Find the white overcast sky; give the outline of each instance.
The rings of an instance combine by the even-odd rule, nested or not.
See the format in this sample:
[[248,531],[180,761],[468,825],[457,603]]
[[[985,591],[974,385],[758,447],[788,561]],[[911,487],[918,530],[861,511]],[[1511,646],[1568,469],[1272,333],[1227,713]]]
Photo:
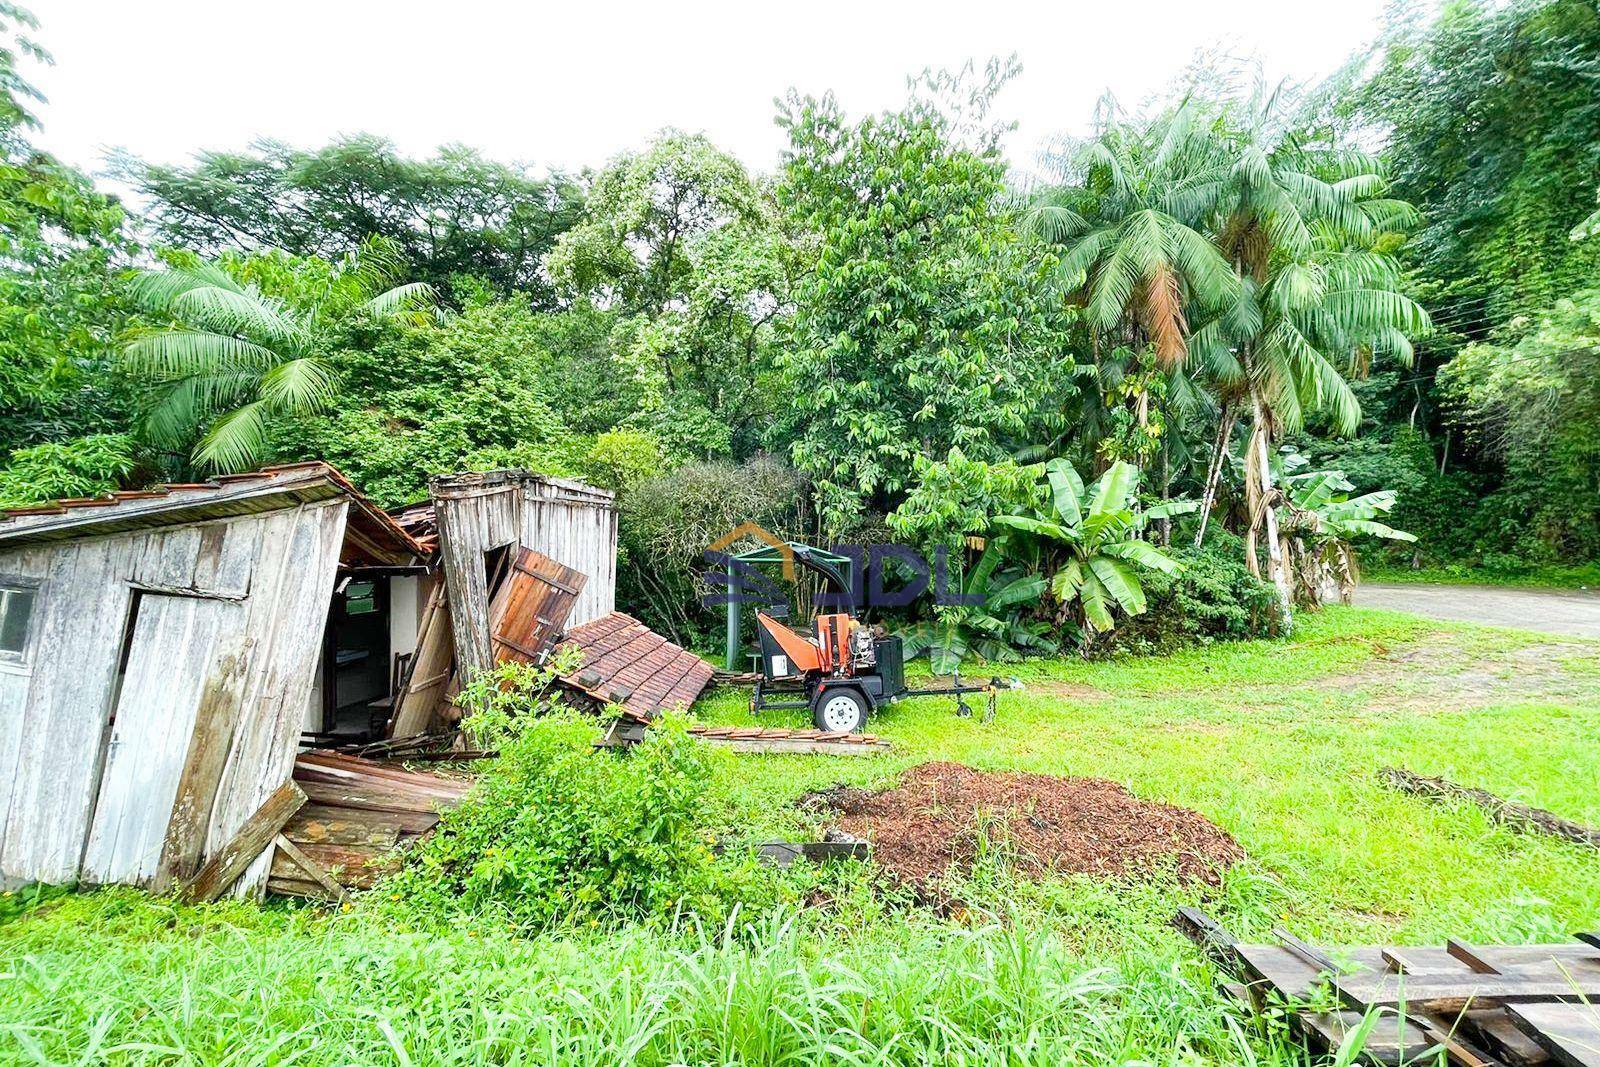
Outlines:
[[1027,167],[1039,145],[1061,130],[1081,132],[1099,95],[1109,88],[1129,106],[1166,86],[1199,48],[1217,46],[1260,57],[1270,79],[1312,80],[1328,74],[1375,35],[1382,0],[1313,5],[1284,0],[1102,0],[1031,4],[989,0],[921,2],[621,2],[499,3],[471,0],[32,0],[42,43],[55,55],[56,67],[33,72],[48,97],[41,142],[67,161],[97,171],[108,147],[124,147],[151,161],[177,162],[204,148],[238,148],[261,136],[316,146],[342,133],[369,132],[390,137],[406,152],[425,153],[448,141],[474,145],[494,158],[576,170],[643,143],[664,125],[703,132],[759,170],[773,167],[783,138],[772,122],[772,99],[792,86],[809,93],[833,89],[855,114],[900,103],[907,73],[1016,53],[1024,69],[999,100],[996,110],[1020,124],[1009,145],[1013,160]]

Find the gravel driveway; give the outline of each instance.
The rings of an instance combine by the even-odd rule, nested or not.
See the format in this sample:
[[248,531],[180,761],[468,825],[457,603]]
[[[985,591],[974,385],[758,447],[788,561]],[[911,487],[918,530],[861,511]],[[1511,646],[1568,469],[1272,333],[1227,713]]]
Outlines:
[[1522,589],[1490,586],[1364,583],[1358,587],[1353,601],[1357,606],[1402,611],[1439,619],[1471,622],[1582,637],[1600,638],[1600,592]]

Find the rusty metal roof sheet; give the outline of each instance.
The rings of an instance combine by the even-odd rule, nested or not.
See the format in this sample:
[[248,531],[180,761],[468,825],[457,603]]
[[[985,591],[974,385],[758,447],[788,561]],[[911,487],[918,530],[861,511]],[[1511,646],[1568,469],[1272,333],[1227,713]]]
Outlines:
[[377,562],[405,562],[429,552],[331,465],[320,460],[271,466],[252,472],[217,476],[207,482],[166,484],[143,490],[115,492],[99,498],[68,498],[0,512],[0,543],[20,543],[66,539],[275,510],[292,501],[311,502],[343,495],[351,500],[346,537],[361,557]]

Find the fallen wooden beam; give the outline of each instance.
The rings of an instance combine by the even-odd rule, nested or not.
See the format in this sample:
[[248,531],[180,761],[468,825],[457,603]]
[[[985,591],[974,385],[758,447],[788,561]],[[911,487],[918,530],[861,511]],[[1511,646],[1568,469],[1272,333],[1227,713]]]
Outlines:
[[736,752],[753,753],[785,753],[841,755],[878,755],[889,751],[893,748],[887,740],[868,734],[831,733],[815,730],[798,730],[770,728],[721,726],[694,726],[689,729],[690,735],[701,741],[725,746]]
[[222,895],[245,871],[308,800],[306,793],[293,781],[288,781],[272,793],[256,812],[249,817],[230,841],[220,848],[183,887],[182,894],[185,899],[194,902],[213,901]]
[[1563,978],[1471,974],[1467,976],[1377,974],[1339,975],[1331,985],[1344,1002],[1356,1010],[1404,1005],[1408,1013],[1455,1014],[1469,1007],[1487,1007],[1526,1002],[1588,1002],[1600,995],[1600,979],[1575,975]]
[[1172,920],[1173,926],[1200,947],[1214,959],[1236,965],[1238,960],[1237,949],[1240,942],[1233,934],[1210,916],[1197,907],[1185,906],[1178,909]]
[[345,889],[327,870],[310,858],[296,845],[280,833],[273,838],[278,849],[325,890],[335,901],[343,901],[347,896]]
[[1545,833],[1600,850],[1600,830],[1568,820],[1548,811],[1505,799],[1485,790],[1460,785],[1443,778],[1424,776],[1399,768],[1390,767],[1379,770],[1379,777],[1390,787],[1410,794],[1472,803],[1482,809],[1492,820],[1519,830]]

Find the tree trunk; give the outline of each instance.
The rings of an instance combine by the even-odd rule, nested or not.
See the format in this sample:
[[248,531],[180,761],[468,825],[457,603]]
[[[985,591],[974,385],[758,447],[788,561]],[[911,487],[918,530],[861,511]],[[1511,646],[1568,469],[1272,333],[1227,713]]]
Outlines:
[[1200,507],[1200,525],[1194,542],[1196,550],[1202,547],[1211,512],[1214,507],[1221,474],[1231,443],[1231,436],[1236,417],[1231,399],[1226,399],[1223,404],[1219,417],[1219,427],[1208,469]]
[[1248,449],[1247,478],[1250,519],[1250,527],[1246,543],[1247,561],[1252,573],[1259,577],[1261,573],[1256,554],[1257,536],[1265,538],[1267,553],[1267,578],[1276,588],[1280,603],[1282,631],[1286,636],[1292,629],[1292,586],[1276,513],[1277,498],[1270,465],[1270,416],[1258,391],[1252,389],[1253,425]]
[[[1161,487],[1160,500],[1166,501],[1170,495],[1171,477],[1169,442],[1171,437],[1163,433],[1161,448]],[[1162,548],[1170,547],[1172,521],[1170,517],[1164,517],[1158,521],[1159,541]]]

